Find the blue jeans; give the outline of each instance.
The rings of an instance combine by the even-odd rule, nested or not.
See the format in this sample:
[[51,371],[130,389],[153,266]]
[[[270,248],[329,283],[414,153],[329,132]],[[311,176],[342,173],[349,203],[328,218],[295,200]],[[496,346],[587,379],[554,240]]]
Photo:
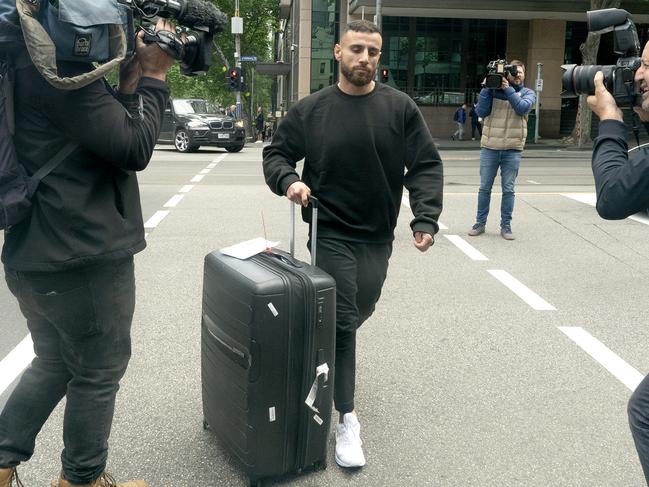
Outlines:
[[135,301],[135,289],[133,257],[105,264],[58,272],[17,272],[5,267],[5,277],[10,290],[17,299],[32,336],[36,356],[24,373],[0,415],[0,468],[13,467],[30,458],[34,451],[36,437],[46,420],[62,398],[66,395],[63,429],[64,450],[61,455],[64,478],[75,484],[90,484],[105,470],[108,453],[108,439],[111,428],[117,391],[131,355],[130,331]]
[[518,174],[522,152],[518,150],[495,150],[482,148],[480,155],[480,185],[478,197],[478,206],[476,219],[476,223],[481,224],[486,224],[489,211],[491,194],[492,187],[499,167],[501,175],[502,198],[501,203],[501,227],[509,226],[511,224],[515,195],[514,191],[515,187],[515,181]]

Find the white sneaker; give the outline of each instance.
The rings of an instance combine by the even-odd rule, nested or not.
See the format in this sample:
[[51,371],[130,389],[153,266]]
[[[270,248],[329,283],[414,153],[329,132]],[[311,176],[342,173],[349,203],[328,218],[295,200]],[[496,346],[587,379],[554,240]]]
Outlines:
[[349,468],[365,466],[365,459],[362,448],[362,442],[360,438],[360,424],[356,416],[351,413],[346,413],[343,417],[343,423],[336,424],[336,439],[335,458],[336,462],[339,466]]

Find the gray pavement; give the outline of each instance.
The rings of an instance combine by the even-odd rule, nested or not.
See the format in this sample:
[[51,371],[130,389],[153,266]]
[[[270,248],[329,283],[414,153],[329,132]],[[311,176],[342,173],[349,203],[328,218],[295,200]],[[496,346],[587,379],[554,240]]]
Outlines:
[[[478,178],[478,150],[442,150],[446,174],[444,225],[432,250],[422,255],[412,246],[408,208],[402,207],[386,286],[375,314],[359,331],[357,404],[368,465],[350,473],[335,466],[331,439],[327,470],[268,483],[280,486],[428,486],[453,487],[642,486],[643,479],[627,425],[625,407],[631,390],[560,331],[560,327],[582,327],[642,374],[649,371],[646,295],[649,291],[647,225],[629,220],[614,222],[601,220],[590,206],[562,195],[594,192],[588,152],[558,151],[552,147],[527,152],[519,175],[513,228],[518,240],[508,243],[499,236],[496,216],[489,221],[486,234],[475,238],[465,236],[474,219]],[[211,432],[202,430],[200,371],[200,310],[203,257],[210,251],[263,234],[262,213],[269,238],[288,243],[288,203],[266,189],[260,170],[260,144],[250,144],[238,155],[209,149],[185,156],[161,146],[140,179],[145,220],[162,208],[171,213],[149,233],[147,249],[136,257],[138,299],[133,331],[133,358],[120,391],[112,435],[109,468],[120,478],[145,478],[154,486],[244,486],[245,478]],[[62,410],[59,406],[39,436],[35,457],[21,469],[26,485],[44,485],[59,472]],[[5,311],[0,318],[0,352],[5,355],[26,332],[12,299],[0,285],[0,303]],[[506,271],[557,309],[539,312],[493,277],[492,270]],[[474,262],[448,238],[457,235],[489,259]],[[194,186],[176,207],[164,208],[164,203],[188,183]],[[307,259],[304,224],[299,225],[297,246],[299,258]],[[226,156],[199,181],[189,181],[222,155]],[[500,198],[495,187],[491,210],[497,212]],[[0,406],[5,402],[10,389],[0,395]]]

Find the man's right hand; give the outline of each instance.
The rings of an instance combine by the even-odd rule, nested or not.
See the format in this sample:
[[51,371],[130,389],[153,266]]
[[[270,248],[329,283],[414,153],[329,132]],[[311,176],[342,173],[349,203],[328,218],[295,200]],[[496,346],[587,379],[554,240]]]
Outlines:
[[300,181],[297,181],[291,184],[287,190],[286,195],[287,198],[297,204],[301,204],[302,206],[307,207],[308,206],[309,198],[311,191],[307,185]]
[[[149,77],[165,81],[167,73],[175,61],[172,57],[167,54],[155,43],[148,44],[143,42],[144,31],[140,31],[137,36],[136,41],[136,52],[139,63],[141,67],[141,77]],[[175,27],[171,22],[163,18],[159,18],[154,31],[158,32],[163,30],[175,33]]]
[[598,116],[600,120],[605,120],[609,119],[623,121],[623,116],[613,97],[607,90],[603,83],[603,73],[599,70],[594,77],[595,94],[587,97],[587,102],[592,111]]

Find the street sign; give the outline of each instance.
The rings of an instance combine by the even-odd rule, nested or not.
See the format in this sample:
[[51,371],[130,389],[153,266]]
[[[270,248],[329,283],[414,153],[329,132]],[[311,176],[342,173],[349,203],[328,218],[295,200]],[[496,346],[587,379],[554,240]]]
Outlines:
[[257,61],[257,57],[254,55],[244,56],[242,55],[240,59],[242,63],[243,62],[255,62]]
[[537,79],[536,82],[536,91],[541,92],[543,91],[543,79]]

